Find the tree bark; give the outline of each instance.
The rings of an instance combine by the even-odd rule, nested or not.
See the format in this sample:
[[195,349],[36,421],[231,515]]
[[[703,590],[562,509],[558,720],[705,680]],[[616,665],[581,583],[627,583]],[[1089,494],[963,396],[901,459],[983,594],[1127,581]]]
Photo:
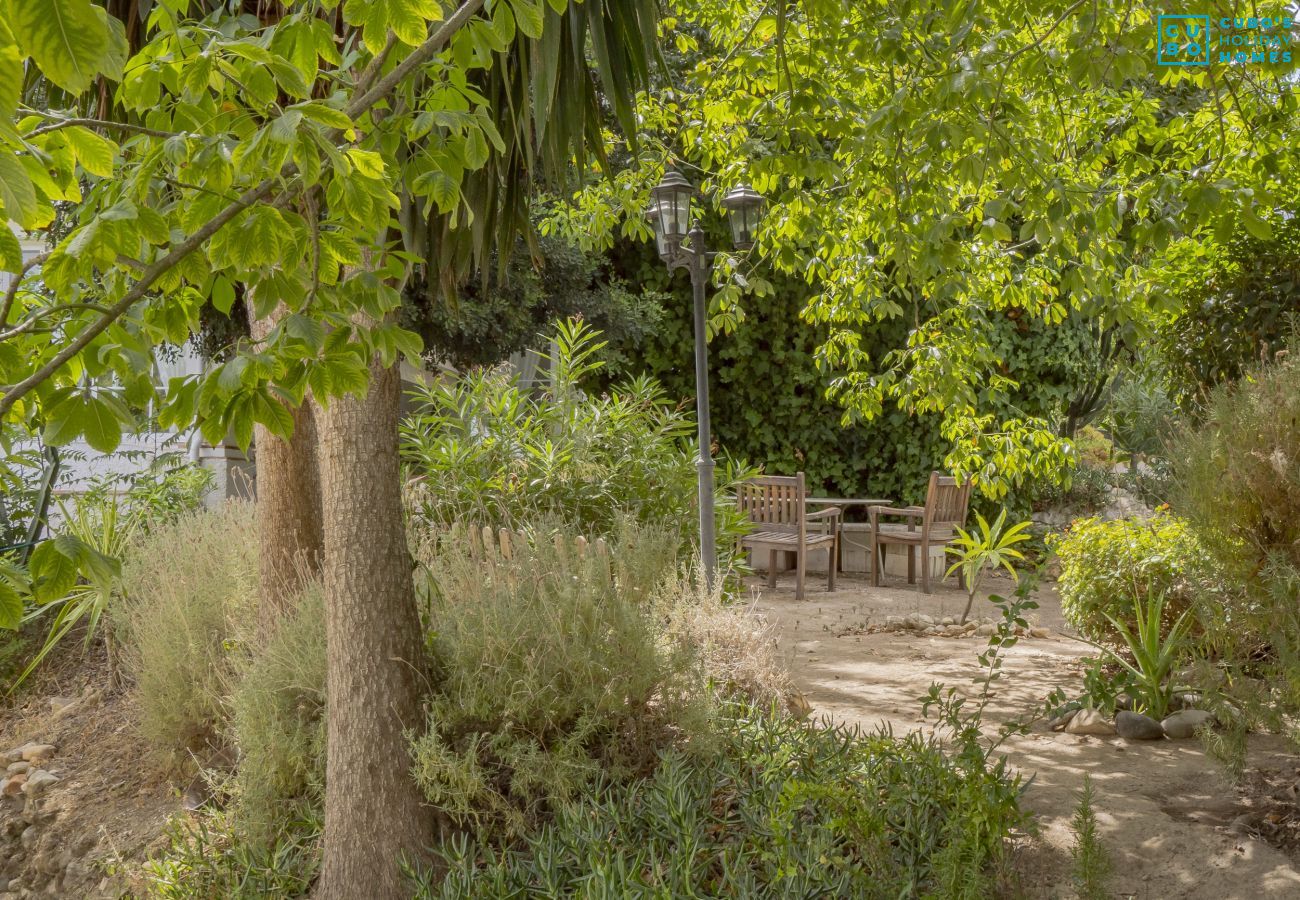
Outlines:
[[411,776],[404,732],[421,724],[420,691],[424,668],[420,630],[402,509],[398,441],[400,379],[396,365],[386,369],[373,363],[368,395],[333,398],[320,414],[325,550],[324,581],[327,641],[327,758],[323,876],[319,896],[331,900],[385,900],[409,895],[399,870],[400,859],[419,860],[433,843],[434,819]]
[[[260,626],[264,629],[274,625],[293,597],[301,591],[305,581],[320,574],[324,547],[321,488],[317,449],[316,407],[308,395],[297,408],[290,410],[293,418],[293,433],[287,441],[260,424],[255,426],[257,505],[260,552],[259,574],[260,594],[259,610]],[[264,340],[285,312],[281,305],[268,317],[253,319],[250,299],[250,331],[254,340]]]

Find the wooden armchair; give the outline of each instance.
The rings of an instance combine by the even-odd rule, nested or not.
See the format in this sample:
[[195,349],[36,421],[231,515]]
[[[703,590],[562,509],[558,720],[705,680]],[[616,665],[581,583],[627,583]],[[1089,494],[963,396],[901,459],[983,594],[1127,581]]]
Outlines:
[[[927,594],[931,593],[929,549],[933,546],[946,547],[956,537],[958,528],[964,526],[971,490],[971,482],[960,486],[955,478],[932,471],[925,506],[914,506],[902,509],[879,506],[870,506],[868,543],[872,584],[879,586],[884,545],[892,543],[906,546],[908,554],[908,583],[915,583],[916,552],[919,547],[922,566],[920,589]],[[886,524],[879,521],[884,515],[905,518],[907,523]]]
[[[839,537],[839,508],[829,508],[811,514],[806,510],[805,473],[799,472],[794,477],[774,476],[759,477],[742,483],[737,490],[738,507],[746,513],[755,526],[754,531],[740,540],[746,549],[768,550],[768,585],[775,588],[777,553],[787,551],[796,553],[796,600],[803,600],[807,555],[808,551],[825,549],[828,553],[828,590],[833,591],[835,586]],[[824,521],[830,526],[824,533],[808,533],[808,523]]]

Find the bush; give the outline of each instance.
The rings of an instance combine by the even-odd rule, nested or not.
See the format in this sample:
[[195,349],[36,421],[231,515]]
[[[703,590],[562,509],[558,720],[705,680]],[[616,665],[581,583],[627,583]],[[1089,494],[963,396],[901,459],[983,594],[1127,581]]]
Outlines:
[[530,544],[516,542],[512,559],[472,557],[464,541],[444,540],[429,572],[429,644],[438,672],[438,688],[429,702],[428,729],[412,741],[415,776],[430,802],[485,840],[520,834],[547,814],[576,799],[582,790],[604,777],[619,780],[650,770],[658,749],[701,731],[707,709],[700,696],[692,652],[659,639],[653,595],[675,570],[673,537],[625,528],[616,549],[581,554],[574,542],[540,536]]
[[[524,389],[503,370],[477,371],[418,390],[419,411],[402,425],[404,455],[418,481],[409,496],[416,520],[432,530],[466,522],[520,530],[530,523],[562,517],[579,535],[611,535],[625,517],[672,530],[683,547],[698,539],[697,484],[693,418],[667,403],[660,386],[646,377],[596,397],[583,391],[583,383],[604,365],[595,354],[602,346],[595,333],[578,322],[560,326],[551,365],[552,386],[540,395]],[[717,546],[725,559],[745,525],[731,498],[734,481],[755,473],[724,461],[719,470]]]
[[607,786],[561,811],[553,823],[529,833],[522,846],[505,850],[461,840],[442,848],[450,871],[441,885],[427,876],[417,896],[453,898],[523,896],[721,896],[986,897],[992,893],[991,878],[1003,857],[1006,835],[1025,821],[1017,806],[1019,784],[993,769],[970,770],[944,755],[937,742],[915,732],[900,740],[883,733],[867,736],[841,728],[815,727],[744,705],[730,705],[719,718],[719,752],[687,758],[676,750],[666,751],[653,775],[624,786]]
[[1300,360],[1288,355],[1276,363],[1258,368],[1234,385],[1215,389],[1206,407],[1203,425],[1186,434],[1175,462],[1175,507],[1193,522],[1216,561],[1250,599],[1245,612],[1252,627],[1266,633],[1282,620],[1294,621],[1296,585],[1300,578]]
[[1175,617],[1195,605],[1201,626],[1207,626],[1215,615],[1213,601],[1222,595],[1216,569],[1207,559],[1205,547],[1185,521],[1161,510],[1148,519],[1103,520],[1095,518],[1076,520],[1064,535],[1051,539],[1051,546],[1059,556],[1061,568],[1058,583],[1064,617],[1088,640],[1114,642],[1118,636],[1107,618],[1107,614],[1135,628],[1135,605],[1157,596],[1165,597],[1165,614]]
[[230,701],[230,742],[237,750],[238,768],[230,786],[234,797],[234,823],[243,839],[256,846],[271,847],[280,836],[283,823],[319,818],[322,813],[325,766],[326,641],[322,593],[318,585],[310,585],[302,595],[297,608],[284,614],[269,638],[250,652]]
[[220,511],[188,513],[143,535],[128,551],[123,564],[121,601],[111,606],[111,615],[123,641],[126,668],[136,679],[144,734],[156,748],[179,763],[190,753],[205,755],[222,744],[228,710],[225,703],[238,679],[239,661],[231,649],[241,645],[255,620],[258,591],[257,532],[251,503],[227,503]]

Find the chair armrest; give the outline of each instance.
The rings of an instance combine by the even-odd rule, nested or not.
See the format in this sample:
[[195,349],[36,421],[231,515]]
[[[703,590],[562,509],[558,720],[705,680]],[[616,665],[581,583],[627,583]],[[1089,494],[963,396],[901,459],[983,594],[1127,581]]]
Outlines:
[[925,510],[923,507],[911,507],[902,509],[880,506],[873,506],[869,508],[872,515],[881,515],[879,514],[920,518],[924,518]]
[[842,511],[839,507],[831,507],[811,513],[806,513],[805,518],[808,520],[818,519],[826,517],[836,517],[840,515]]

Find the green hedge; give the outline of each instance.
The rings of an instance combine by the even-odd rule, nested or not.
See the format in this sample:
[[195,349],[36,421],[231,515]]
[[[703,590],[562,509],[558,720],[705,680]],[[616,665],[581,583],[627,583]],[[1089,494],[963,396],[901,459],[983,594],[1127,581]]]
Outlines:
[[[773,296],[744,298],[744,321],[731,333],[715,335],[710,343],[710,387],[713,425],[717,443],[732,455],[762,465],[771,474],[806,472],[811,491],[839,496],[881,496],[903,503],[922,502],[930,471],[941,467],[948,448],[935,415],[911,415],[893,407],[878,419],[842,426],[843,407],[824,398],[829,376],[817,368],[814,351],[826,338],[826,327],[800,318],[809,289],[797,279],[764,273],[773,283]],[[1091,329],[1081,315],[1052,328],[1030,320],[1018,310],[988,311],[994,351],[1004,360],[1003,374],[1020,382],[1021,388],[997,414],[1044,415],[1053,421],[1094,371]],[[672,398],[691,403],[695,395],[691,291],[685,275],[671,276],[649,246],[620,244],[613,252],[613,270],[628,283],[668,298],[654,330],[631,341],[613,342],[626,369],[654,375]],[[871,324],[864,332],[862,349],[876,359],[906,342],[911,317]],[[1028,509],[1029,493],[1011,505]],[[713,246],[725,246],[725,235],[712,236]]]

